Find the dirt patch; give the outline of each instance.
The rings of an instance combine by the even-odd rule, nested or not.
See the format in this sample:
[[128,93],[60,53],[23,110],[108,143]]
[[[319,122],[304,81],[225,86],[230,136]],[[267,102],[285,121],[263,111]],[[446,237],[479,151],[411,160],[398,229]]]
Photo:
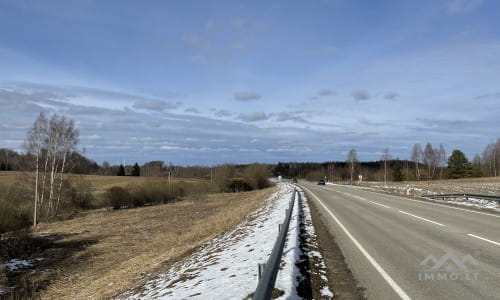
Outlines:
[[[365,299],[363,288],[359,287],[358,282],[345,262],[345,258],[335,241],[335,237],[328,230],[324,223],[323,217],[317,209],[312,201],[309,204],[312,220],[316,232],[318,247],[320,252],[326,265],[328,284],[334,294],[334,299]],[[315,264],[311,264],[311,282],[312,298],[317,299],[321,299],[318,283],[322,281],[319,277],[318,272],[314,272]]]

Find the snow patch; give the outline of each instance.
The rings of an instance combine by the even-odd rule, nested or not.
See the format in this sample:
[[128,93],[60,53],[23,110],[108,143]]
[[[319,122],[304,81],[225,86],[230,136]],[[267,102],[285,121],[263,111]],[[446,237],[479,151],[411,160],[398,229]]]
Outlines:
[[[232,231],[220,237],[214,239],[186,260],[176,264],[157,278],[147,282],[140,293],[132,294],[125,294],[118,298],[141,299],[242,299],[254,292],[258,282],[258,263],[265,263],[268,259],[278,234],[278,224],[282,223],[285,217],[285,210],[289,207],[289,203],[295,187],[287,183],[278,183],[276,192],[268,199],[268,203],[265,207],[254,214],[253,220],[242,224]],[[294,205],[286,243],[282,260],[275,287],[285,292],[279,299],[298,299],[296,289],[299,278],[299,271],[295,264],[299,258],[298,233],[298,205]]]
[[320,291],[321,295],[324,297],[326,297],[333,298],[334,294],[333,293],[329,288],[330,287],[324,286]]

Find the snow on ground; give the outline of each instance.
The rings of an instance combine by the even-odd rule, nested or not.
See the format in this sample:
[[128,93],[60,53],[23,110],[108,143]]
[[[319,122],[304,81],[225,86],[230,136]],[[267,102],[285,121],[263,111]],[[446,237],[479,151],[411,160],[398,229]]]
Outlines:
[[443,200],[433,199],[434,201],[439,202],[445,202],[454,204],[459,205],[471,207],[483,209],[489,209],[498,212],[500,212],[500,202],[492,200],[479,199],[471,198],[466,199],[462,198],[457,198],[455,199],[448,199],[444,201]]
[[[352,187],[368,190],[388,192],[391,193],[409,196],[420,197],[431,194],[434,195],[442,193],[464,193],[471,192],[464,188],[457,185],[452,187],[448,186],[446,188],[442,186],[440,188],[440,192],[436,192],[436,190],[430,190],[408,185],[404,186],[387,186],[371,185],[371,187],[357,186],[353,185]],[[425,197],[425,199],[436,202],[446,203],[483,209],[487,209],[500,212],[500,202],[492,200],[469,198],[468,199],[462,198],[450,198],[445,200],[435,199]],[[330,185],[338,185],[331,183],[326,183]],[[481,187],[483,188],[488,185],[482,185]],[[478,192],[477,190],[472,192]]]
[[326,271],[326,266],[322,255],[319,251],[316,233],[313,225],[310,210],[307,199],[304,192],[300,190],[302,197],[302,208],[303,214],[302,225],[305,229],[305,245],[302,245],[303,250],[303,254],[307,255],[311,263],[315,265],[316,275],[318,275],[321,280],[321,286],[320,293],[322,297],[321,299],[329,299],[333,298],[334,294],[330,289],[328,285],[328,279]]
[[[294,186],[287,183],[277,183],[277,190],[268,200],[268,204],[262,209],[255,213],[253,220],[241,225],[231,232],[213,240],[187,259],[174,265],[168,271],[157,278],[148,282],[140,293],[132,295],[126,294],[119,298],[139,299],[242,299],[254,292],[258,282],[258,263],[265,263],[269,257],[278,234],[278,225],[284,221],[285,213],[294,190]],[[296,289],[298,284],[300,272],[295,264],[300,256],[298,233],[298,205],[295,204],[280,269],[275,287],[285,292],[279,299],[298,299]]]
[[[41,261],[45,258],[36,258],[32,259],[28,259],[30,260],[22,259],[12,259],[3,264],[0,264],[0,272],[4,272],[4,270],[8,271],[9,272],[22,272],[32,268],[34,263],[37,262]],[[0,284],[0,296],[7,292],[7,291],[13,287],[11,287]],[[34,269],[29,271],[34,272]]]
[[31,260],[17,259],[12,259],[6,263],[1,265],[0,266],[0,270],[5,269],[6,269],[11,272],[17,271],[17,270],[30,268],[33,266],[33,262],[36,261],[40,261],[44,259],[42,258],[36,258]]

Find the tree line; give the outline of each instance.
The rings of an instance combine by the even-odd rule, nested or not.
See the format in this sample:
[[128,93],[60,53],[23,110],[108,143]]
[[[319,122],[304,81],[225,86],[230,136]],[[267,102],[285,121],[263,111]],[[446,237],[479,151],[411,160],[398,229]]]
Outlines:
[[427,142],[424,147],[418,143],[414,144],[407,159],[394,158],[389,148],[382,149],[380,153],[380,160],[374,161],[359,161],[356,149],[352,149],[347,152],[346,161],[329,161],[320,163],[312,162],[280,162],[274,166],[274,174],[292,178],[306,178],[311,180],[326,179],[332,181],[346,181],[352,183],[359,180],[380,181],[387,183],[387,181],[432,180],[465,178],[470,177],[499,176],[500,170],[500,139],[494,143],[487,145],[482,156],[476,154],[471,162],[462,151],[456,149],[448,156],[443,145],[435,146]]

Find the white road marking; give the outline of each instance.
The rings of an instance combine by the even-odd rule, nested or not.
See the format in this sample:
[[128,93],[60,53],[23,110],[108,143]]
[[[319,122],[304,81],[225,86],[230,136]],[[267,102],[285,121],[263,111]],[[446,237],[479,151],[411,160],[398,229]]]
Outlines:
[[390,208],[392,207],[379,203],[369,200],[368,199],[369,202],[386,208]]
[[307,190],[330,215],[351,240],[372,265],[385,280],[399,296],[401,299],[408,300],[412,300],[402,289],[390,276],[377,262],[365,249],[352,235],[347,229],[339,220],[323,203],[320,199],[307,188],[303,187],[304,190]]
[[482,237],[469,233],[468,235],[467,233],[467,235],[481,240],[492,243],[493,244],[500,246],[500,243],[498,242],[496,242],[492,240],[490,240],[486,238]]
[[[338,186],[351,188],[355,188],[366,191],[367,192],[372,192],[377,194],[386,196],[394,198],[401,199],[409,201],[417,202],[425,204],[439,206],[452,209],[459,210],[467,212],[479,214],[500,218],[500,215],[497,215],[478,211],[467,209],[449,206],[450,205],[445,205],[437,203],[433,203],[426,201],[411,199],[403,197],[385,194],[377,191],[373,191],[373,189],[369,190],[367,189],[369,188],[363,188],[345,185],[331,184],[332,185],[336,185]],[[334,191],[336,190],[329,189],[328,190]]]
[[419,219],[435,224],[441,226],[445,226],[445,225],[428,219],[415,215],[412,214],[404,211],[399,210],[399,212],[413,217]]
[[391,208],[391,207],[374,201],[368,200],[362,197],[355,195],[339,191],[334,191],[351,197],[353,197],[359,199],[363,201],[365,201],[378,205],[382,206],[386,208]]

